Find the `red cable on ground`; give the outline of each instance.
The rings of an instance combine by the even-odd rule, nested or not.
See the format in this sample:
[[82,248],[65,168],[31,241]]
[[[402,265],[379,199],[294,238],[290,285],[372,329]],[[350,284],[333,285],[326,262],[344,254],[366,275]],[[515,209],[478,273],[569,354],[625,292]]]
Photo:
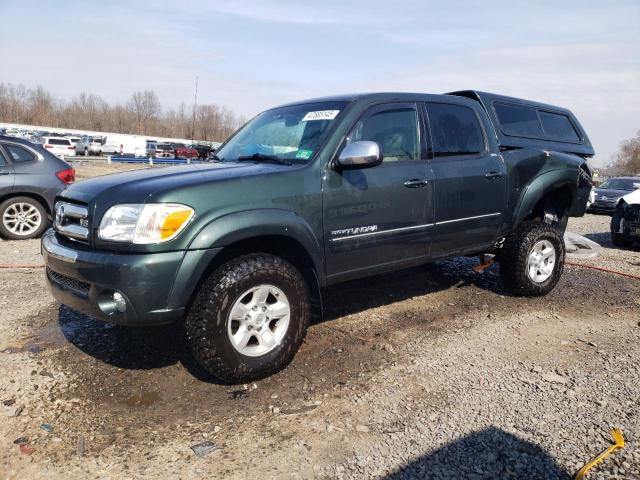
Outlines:
[[[590,269],[601,271],[618,275],[630,278],[637,280],[640,280],[640,276],[626,273],[606,268],[583,264],[566,261],[565,264],[567,265],[580,267]],[[29,269],[44,268],[46,265],[0,265],[0,269]]]
[[637,280],[640,280],[640,276],[626,273],[606,268],[583,264],[566,261],[565,264],[568,265],[581,267],[596,270],[614,274],[630,278]]
[[4,265],[0,264],[0,269],[28,269],[43,268],[46,266],[44,265]]

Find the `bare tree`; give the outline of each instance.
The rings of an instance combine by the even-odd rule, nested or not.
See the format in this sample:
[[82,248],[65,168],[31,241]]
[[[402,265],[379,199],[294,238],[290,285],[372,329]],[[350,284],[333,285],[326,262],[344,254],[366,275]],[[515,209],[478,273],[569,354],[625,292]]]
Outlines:
[[148,130],[151,122],[154,119],[161,113],[161,104],[154,91],[147,90],[142,91],[138,91],[133,94],[127,105],[128,109],[134,114],[136,123],[136,133],[141,134]]
[[615,168],[622,172],[630,174],[640,174],[640,129],[633,138],[622,141],[615,158],[614,165]]
[[29,123],[35,123],[36,121],[40,123],[49,124],[55,120],[56,114],[56,107],[54,97],[40,86],[33,90],[29,90],[28,93],[26,120]]
[[91,130],[102,130],[106,124],[106,120],[103,115],[108,106],[104,99],[97,95],[83,92],[79,96],[74,98],[69,102],[64,110],[65,125],[69,125],[78,129],[80,125]]
[[0,118],[8,122],[23,123],[27,122],[29,92],[24,85],[0,84]]

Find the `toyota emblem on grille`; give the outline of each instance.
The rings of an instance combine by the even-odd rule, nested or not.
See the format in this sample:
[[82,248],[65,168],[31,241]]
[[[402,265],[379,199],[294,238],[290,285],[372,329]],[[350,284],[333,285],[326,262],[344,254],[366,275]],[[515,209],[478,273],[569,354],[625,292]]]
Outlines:
[[54,228],[59,229],[62,225],[64,214],[64,205],[60,203],[56,205],[55,211]]

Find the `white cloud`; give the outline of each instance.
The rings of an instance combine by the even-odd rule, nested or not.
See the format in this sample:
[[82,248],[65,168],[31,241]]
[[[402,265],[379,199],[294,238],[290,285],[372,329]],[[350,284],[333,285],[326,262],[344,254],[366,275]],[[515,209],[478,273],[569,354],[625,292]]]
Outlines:
[[[272,1],[116,0],[91,8],[65,0],[49,5],[27,1],[0,0],[0,15],[4,22],[0,34],[0,56],[3,60],[1,80],[33,86],[39,84],[65,98],[87,91],[100,94],[110,101],[125,101],[135,89],[155,89],[166,107],[192,102],[195,76],[199,75],[199,101],[220,103],[246,116],[273,105],[292,100],[353,91],[398,90],[438,93],[470,87],[562,105],[572,109],[584,124],[598,153],[598,161],[608,161],[621,139],[632,136],[640,126],[640,95],[636,94],[640,79],[640,29],[636,28],[640,7],[637,1],[595,2],[523,2],[479,1],[460,3],[374,0],[306,2],[287,0]],[[23,24],[30,25],[28,36],[24,34]]]
[[[277,24],[295,24],[311,26],[325,25],[366,27],[367,26],[382,26],[389,21],[385,14],[389,8],[389,4],[385,2],[366,1],[358,0],[347,3],[317,2],[309,2],[290,0],[263,1],[257,0],[237,0],[204,2],[196,0],[154,0],[150,2],[144,1],[139,4],[157,11],[197,11],[199,15],[206,15],[214,19],[218,16],[231,16],[255,22]],[[412,15],[408,12],[402,17],[406,20],[412,19]],[[400,20],[397,9],[394,13],[394,21]]]
[[640,69],[635,57],[638,46],[626,44],[592,44],[545,45],[516,48],[500,48],[481,50],[470,50],[466,53],[433,57],[431,61],[409,74],[399,75],[384,75],[368,85],[369,90],[392,90],[430,92],[435,93],[465,89],[477,89],[554,104],[569,108],[576,114],[586,130],[597,152],[596,163],[601,164],[609,162],[621,139],[632,136],[640,127],[640,98],[637,87],[640,83]]

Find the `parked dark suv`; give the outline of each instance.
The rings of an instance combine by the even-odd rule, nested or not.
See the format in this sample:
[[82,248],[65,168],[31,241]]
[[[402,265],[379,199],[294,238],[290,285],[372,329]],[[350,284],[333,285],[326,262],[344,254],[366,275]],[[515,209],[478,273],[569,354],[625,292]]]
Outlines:
[[498,259],[505,286],[518,295],[541,296],[555,288],[563,269],[565,253],[563,234],[569,216],[583,216],[591,189],[591,175],[586,158],[595,154],[586,134],[571,112],[563,108],[481,92],[466,91],[443,95],[392,93],[339,96],[290,104],[259,113],[219,148],[210,163],[129,172],[87,180],[68,187],[57,199],[55,226],[42,239],[48,282],[55,297],[64,304],[109,322],[134,325],[150,325],[175,321],[184,322],[185,338],[197,362],[208,372],[228,382],[244,381],[272,373],[289,363],[303,340],[312,314],[322,315],[322,288],[328,285],[455,256],[493,253]]
[[27,141],[10,137],[0,136],[0,236],[9,239],[26,239],[38,237],[45,231],[52,216],[54,200],[57,194],[68,184],[74,181],[75,172],[69,165],[40,146]]

